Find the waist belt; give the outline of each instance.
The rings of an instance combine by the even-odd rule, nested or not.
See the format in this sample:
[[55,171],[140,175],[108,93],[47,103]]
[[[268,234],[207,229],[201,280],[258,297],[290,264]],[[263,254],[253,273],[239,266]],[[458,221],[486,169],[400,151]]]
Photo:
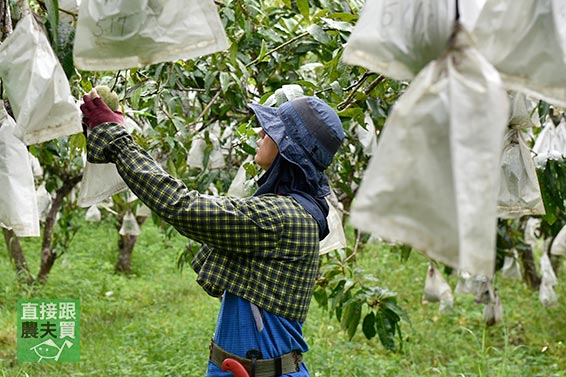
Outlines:
[[[300,371],[300,365],[302,362],[302,355],[300,351],[294,351],[272,359],[263,359],[253,356],[254,351],[248,352],[248,358],[243,358],[224,350],[212,341],[210,347],[210,355],[209,360],[222,369],[222,364],[225,359],[233,359],[237,361],[245,367],[251,377],[270,377],[279,376]],[[259,355],[259,351],[255,351]]]

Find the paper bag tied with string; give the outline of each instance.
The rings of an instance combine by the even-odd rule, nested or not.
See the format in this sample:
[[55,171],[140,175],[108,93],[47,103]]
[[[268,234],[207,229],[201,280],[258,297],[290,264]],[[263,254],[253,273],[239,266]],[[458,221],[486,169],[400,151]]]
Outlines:
[[368,166],[353,205],[351,217],[352,224],[362,230],[370,232],[386,240],[404,243],[451,267],[474,274],[493,276],[495,257],[497,192],[499,187],[499,167],[504,130],[507,124],[509,104],[498,73],[472,45],[468,34],[457,26],[452,44],[445,56],[424,68],[394,106],[380,137],[377,149]]
[[383,0],[381,1],[366,1],[359,19],[350,36],[343,55],[343,61],[349,64],[362,66],[372,71],[377,72],[396,79],[410,79],[416,76],[421,69],[431,61],[439,57],[445,50],[451,33],[455,15],[455,0]]
[[563,0],[487,0],[477,21],[473,33],[480,51],[499,71],[507,87],[511,89],[524,92],[532,96],[559,106],[566,106],[566,7]]
[[497,209],[499,218],[518,218],[524,215],[543,215],[545,211],[534,163],[530,150],[525,140],[524,130],[533,126],[524,94],[515,93],[512,100],[512,111],[508,128],[505,134],[503,150],[501,160],[501,173]]
[[17,24],[14,31],[0,46],[0,75],[15,116],[18,125],[15,135],[29,145],[81,132],[80,112],[74,99],[71,95],[69,84],[64,72],[55,55],[46,36],[31,14],[21,19]]
[[143,66],[161,62],[193,58],[216,52],[227,48],[228,42],[214,2],[210,0],[108,0],[104,1],[90,0],[82,0],[80,7],[73,53],[76,66],[85,70],[116,70]]
[[18,237],[40,236],[39,217],[36,199],[33,174],[27,148],[23,142],[14,136],[16,128],[16,123],[7,113],[0,100],[0,218],[0,226],[13,230]]

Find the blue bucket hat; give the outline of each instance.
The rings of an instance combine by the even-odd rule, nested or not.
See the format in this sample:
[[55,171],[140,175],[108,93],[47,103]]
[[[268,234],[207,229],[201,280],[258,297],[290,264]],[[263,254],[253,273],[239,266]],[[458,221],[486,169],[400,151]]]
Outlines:
[[344,137],[344,132],[342,124],[336,112],[323,101],[315,97],[301,97],[285,103],[277,108],[254,104],[248,105],[253,111],[266,134],[273,139],[279,150],[279,154],[288,161],[299,166],[307,179],[319,178],[324,170],[330,165],[335,154],[342,144]]

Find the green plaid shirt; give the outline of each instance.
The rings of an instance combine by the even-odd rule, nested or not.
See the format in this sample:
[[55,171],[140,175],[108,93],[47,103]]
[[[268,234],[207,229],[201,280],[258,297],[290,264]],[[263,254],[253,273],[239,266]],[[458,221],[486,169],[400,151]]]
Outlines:
[[88,161],[94,163],[115,163],[120,174],[132,191],[154,212],[177,229],[183,235],[200,242],[204,245],[191,263],[198,276],[197,280],[206,292],[213,296],[219,296],[226,291],[250,301],[259,307],[291,320],[305,321],[318,269],[319,232],[317,222],[291,196],[265,195],[246,198],[218,197],[203,195],[189,189],[180,181],[162,170],[149,154],[135,143],[122,126],[111,122],[95,127],[88,139]]

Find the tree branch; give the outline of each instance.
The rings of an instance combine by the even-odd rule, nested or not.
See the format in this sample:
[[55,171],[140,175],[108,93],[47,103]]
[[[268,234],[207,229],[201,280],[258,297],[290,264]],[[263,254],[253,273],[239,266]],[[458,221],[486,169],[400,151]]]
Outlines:
[[[302,33],[287,41],[276,47],[271,50],[267,51],[263,57],[268,56],[291,44],[309,35],[309,31]],[[246,68],[258,63],[259,61],[259,57],[246,65]]]
[[199,123],[200,120],[205,116],[212,106],[219,98],[222,92],[221,90],[217,90],[216,94],[213,97],[203,110],[193,122],[189,123],[186,127],[188,128],[194,126]]

